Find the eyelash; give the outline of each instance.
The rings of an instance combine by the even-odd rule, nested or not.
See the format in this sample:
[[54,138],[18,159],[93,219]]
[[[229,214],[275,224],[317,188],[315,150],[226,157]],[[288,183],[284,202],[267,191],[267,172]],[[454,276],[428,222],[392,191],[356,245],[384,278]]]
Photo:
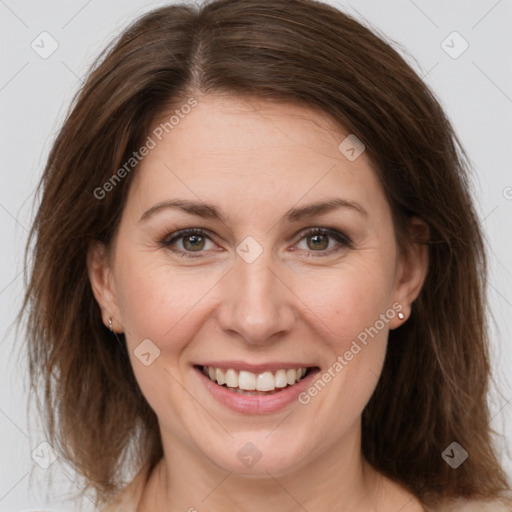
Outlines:
[[[313,253],[318,252],[323,254],[314,255],[317,257],[330,256],[333,252],[337,252],[344,248],[352,248],[352,242],[350,238],[342,233],[336,230],[324,228],[313,228],[301,231],[297,236],[299,237],[297,243],[308,237],[319,235],[329,236],[339,242],[338,246],[333,248],[321,251],[308,251]],[[162,247],[167,248],[182,257],[195,258],[201,257],[200,254],[206,251],[199,251],[196,256],[190,251],[177,250],[171,247],[173,243],[188,236],[197,235],[212,240],[202,228],[189,228],[174,233],[163,238],[160,243]]]

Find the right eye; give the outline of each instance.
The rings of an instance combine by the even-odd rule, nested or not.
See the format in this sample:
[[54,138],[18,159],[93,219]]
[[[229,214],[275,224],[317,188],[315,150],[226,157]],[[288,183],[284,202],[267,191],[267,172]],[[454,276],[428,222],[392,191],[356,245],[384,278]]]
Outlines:
[[[192,254],[194,253],[202,253],[207,241],[213,243],[210,238],[206,235],[204,230],[200,228],[188,228],[190,229],[181,230],[166,236],[161,242],[161,246],[168,248],[172,251],[183,257],[191,257],[196,258],[201,256]],[[181,242],[182,248],[173,247],[177,242]]]

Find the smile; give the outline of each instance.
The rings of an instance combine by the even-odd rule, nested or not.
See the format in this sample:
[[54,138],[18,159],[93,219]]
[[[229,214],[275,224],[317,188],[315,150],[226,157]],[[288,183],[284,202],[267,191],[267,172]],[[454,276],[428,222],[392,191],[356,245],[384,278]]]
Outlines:
[[246,414],[271,414],[297,403],[298,397],[312,382],[320,371],[318,366],[307,366],[302,362],[269,362],[258,364],[249,363],[244,361],[206,361],[194,365],[195,372],[207,393],[216,402],[237,413]]
[[218,385],[229,389],[230,391],[246,395],[267,395],[277,393],[300,382],[308,373],[312,369],[304,367],[293,369],[279,369],[276,371],[266,371],[259,373],[255,373],[243,370],[239,371],[231,368],[225,369],[207,366],[201,366],[202,373]]

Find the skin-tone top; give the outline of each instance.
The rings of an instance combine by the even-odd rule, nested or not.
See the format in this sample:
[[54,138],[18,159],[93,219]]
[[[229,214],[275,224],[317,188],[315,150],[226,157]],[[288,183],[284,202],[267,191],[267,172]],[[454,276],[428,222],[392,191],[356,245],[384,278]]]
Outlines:
[[[425,509],[429,512],[512,512],[512,492],[503,494],[503,499],[492,501],[472,501],[461,499],[456,500],[435,509]],[[141,498],[147,478],[147,468],[143,468],[127,486],[121,493],[118,498],[104,509],[103,512],[137,512],[137,508]],[[506,503],[510,500],[510,504]]]

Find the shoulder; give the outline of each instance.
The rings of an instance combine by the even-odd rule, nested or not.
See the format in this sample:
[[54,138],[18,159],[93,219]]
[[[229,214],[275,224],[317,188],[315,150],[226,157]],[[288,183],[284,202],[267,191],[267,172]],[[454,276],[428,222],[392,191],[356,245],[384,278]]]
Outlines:
[[145,465],[137,474],[134,478],[120,493],[115,499],[115,500],[107,504],[102,510],[104,512],[135,512],[140,501],[149,475],[149,468]]
[[512,493],[505,493],[502,498],[491,500],[478,500],[458,499],[447,502],[435,508],[428,509],[428,512],[512,512]]

